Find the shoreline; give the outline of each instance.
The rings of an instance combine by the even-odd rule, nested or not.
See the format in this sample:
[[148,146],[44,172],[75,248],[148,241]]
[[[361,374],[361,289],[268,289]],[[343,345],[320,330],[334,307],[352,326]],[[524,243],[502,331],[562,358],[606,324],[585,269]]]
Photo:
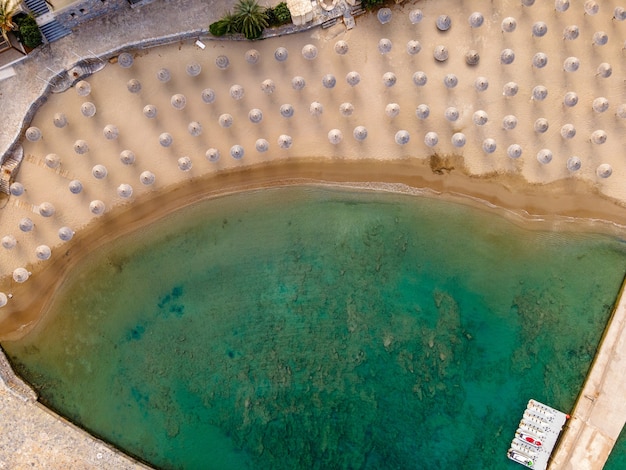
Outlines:
[[[225,197],[238,192],[253,191],[285,186],[318,185],[341,189],[385,191],[420,197],[433,197],[490,211],[494,211],[508,220],[527,229],[546,230],[584,231],[620,236],[626,227],[626,209],[618,213],[615,208],[624,209],[615,202],[600,195],[594,198],[585,197],[579,192],[568,193],[569,185],[556,182],[533,187],[533,193],[518,193],[492,176],[488,178],[472,177],[459,172],[442,175],[433,172],[424,160],[413,159],[389,161],[365,160],[360,161],[320,159],[302,159],[269,162],[240,169],[225,170],[194,179],[192,184],[185,182],[174,184],[143,196],[140,201],[118,205],[77,231],[75,238],[67,244],[53,248],[53,257],[49,263],[38,263],[28,267],[34,274],[27,285],[14,285],[15,300],[11,305],[11,313],[0,325],[0,341],[13,340],[24,336],[42,320],[56,291],[64,281],[65,273],[81,262],[88,252],[107,243],[144,227],[184,207],[209,199]],[[32,289],[34,283],[39,295],[29,301],[27,295],[19,295],[22,289]],[[6,277],[0,281],[0,286],[11,284],[11,280]],[[104,224],[109,228],[105,233],[102,229]],[[63,250],[65,254],[58,257],[58,252]]]

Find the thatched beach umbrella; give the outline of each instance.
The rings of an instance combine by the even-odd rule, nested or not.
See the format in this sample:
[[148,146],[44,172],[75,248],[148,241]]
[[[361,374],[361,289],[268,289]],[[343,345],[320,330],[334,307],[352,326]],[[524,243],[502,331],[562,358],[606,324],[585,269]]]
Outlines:
[[35,249],[36,257],[40,260],[48,260],[51,256],[51,250],[49,246],[45,245],[40,245]]
[[291,118],[294,114],[294,109],[292,105],[290,104],[282,104],[280,108],[280,113],[282,117],[287,118]]
[[427,77],[426,73],[422,71],[419,71],[414,73],[412,77],[413,83],[417,86],[425,86],[427,82]]
[[544,133],[548,130],[549,126],[548,120],[544,118],[538,118],[535,122],[534,124],[534,128],[535,132],[540,133]]
[[428,118],[430,114],[430,109],[428,105],[424,104],[419,104],[416,108],[415,114],[419,119],[424,120]]
[[148,171],[145,171],[140,174],[140,182],[144,185],[148,186],[153,184],[155,181],[155,176],[152,172]]
[[123,68],[128,68],[132,66],[134,61],[133,56],[126,52],[124,52],[118,55],[118,64]]
[[86,117],[93,117],[96,113],[96,109],[95,105],[91,102],[84,102],[81,106],[81,114]]
[[571,156],[573,157],[568,158],[566,165],[567,169],[572,172],[578,171],[581,167],[582,163],[580,158],[576,156]]
[[515,115],[506,115],[503,119],[503,128],[506,130],[513,130],[517,125],[518,121]]
[[593,38],[593,44],[598,46],[602,46],[607,44],[608,40],[608,34],[603,31],[599,31],[594,33]]
[[24,193],[25,189],[21,182],[14,182],[10,184],[9,190],[12,196],[20,196]]
[[386,38],[383,38],[379,40],[378,45],[378,51],[382,54],[386,54],[392,51],[392,43],[390,39]]
[[219,115],[218,122],[221,128],[229,128],[232,126],[233,122],[233,116],[230,114],[226,113]]
[[430,131],[425,134],[424,141],[425,145],[429,147],[434,147],[438,144],[439,140],[438,134],[436,132]]
[[597,113],[602,113],[608,110],[609,108],[609,100],[604,97],[597,97],[599,98],[595,98],[592,104],[592,109]]
[[488,89],[489,83],[487,78],[482,76],[476,78],[474,84],[475,89],[480,92],[484,92]]
[[83,187],[82,183],[78,180],[72,180],[68,185],[69,191],[73,194],[78,194],[82,192]]
[[415,40],[409,40],[406,46],[406,50],[409,55],[415,55],[419,53],[421,51],[422,47],[419,41]]
[[162,68],[157,71],[157,79],[161,82],[166,83],[171,80],[171,75],[170,71],[166,68]]
[[455,107],[448,107],[444,112],[444,116],[446,120],[450,122],[454,122],[458,120],[460,115],[459,110]]
[[399,145],[405,145],[409,142],[410,138],[410,135],[408,131],[404,130],[400,130],[396,132],[395,137],[395,142]]
[[25,268],[21,267],[16,269],[13,272],[13,278],[15,282],[21,283],[26,282],[29,278],[31,273],[26,270]]
[[286,61],[288,57],[288,52],[286,48],[281,46],[276,49],[274,53],[275,60],[282,62]]
[[244,150],[242,146],[240,145],[233,145],[230,150],[230,154],[233,158],[238,160],[242,158],[244,155]]
[[141,88],[141,83],[136,79],[130,79],[127,83],[127,88],[129,92],[135,94],[140,92],[142,87]]
[[171,97],[171,98],[170,102],[173,107],[178,110],[183,110],[186,105],[186,97],[182,94],[176,94]]
[[566,58],[563,65],[563,69],[567,72],[575,72],[579,69],[580,65],[580,60],[577,58],[572,56],[567,58]]
[[565,12],[570,7],[570,3],[569,0],[555,0],[555,10],[559,12]]
[[249,119],[252,123],[256,124],[261,122],[263,118],[263,114],[261,110],[257,108],[254,108],[249,111],[248,115]]
[[143,109],[143,112],[144,116],[150,119],[156,118],[157,114],[157,110],[156,106],[152,105],[148,104],[150,105],[146,105]]
[[201,93],[201,97],[203,102],[207,104],[211,104],[215,101],[216,95],[214,90],[210,88],[205,88]]
[[37,127],[32,126],[28,128],[25,132],[26,139],[32,142],[35,142],[41,139],[42,135],[42,134],[41,130]]
[[39,206],[38,210],[40,215],[47,218],[52,217],[55,213],[55,209],[54,205],[49,202],[42,202]]
[[452,135],[451,140],[452,145],[456,148],[460,148],[464,146],[466,143],[466,137],[463,133],[457,132]]
[[546,54],[542,52],[538,52],[533,56],[532,63],[533,66],[539,69],[544,67],[546,66],[548,62],[548,58]]
[[269,150],[269,142],[265,139],[257,139],[255,143],[255,147],[258,153],[263,153]]
[[515,54],[513,50],[508,48],[507,48],[503,50],[502,51],[500,55],[500,62],[505,65],[509,65],[513,63],[515,59]]
[[274,81],[270,79],[265,79],[261,84],[261,88],[264,93],[268,94],[272,94],[275,90],[275,85]]
[[392,13],[391,9],[384,7],[386,8],[381,8],[378,10],[377,17],[379,21],[381,24],[385,24],[389,22],[390,21],[392,17]]
[[528,7],[533,6],[535,2],[535,0],[521,0],[522,5]]
[[346,81],[349,85],[353,87],[359,84],[361,80],[360,74],[359,73],[355,71],[350,71],[346,76]]
[[25,232],[29,232],[33,230],[34,226],[32,219],[25,217],[20,220],[18,224],[20,231]]
[[388,117],[393,118],[399,115],[400,109],[400,107],[398,103],[388,103],[385,108],[385,112]]
[[201,68],[202,69],[200,64],[196,62],[194,62],[186,65],[186,72],[189,76],[194,77],[198,76],[201,72]]
[[536,159],[542,164],[546,164],[550,163],[553,157],[553,156],[552,152],[548,149],[541,149],[537,154]]
[[467,51],[465,56],[466,64],[472,66],[474,66],[478,64],[480,60],[480,56],[478,52],[478,51],[472,49]]
[[328,133],[328,139],[331,144],[335,145],[339,144],[342,140],[343,136],[342,132],[338,129],[331,129]]
[[96,164],[92,169],[92,175],[97,179],[105,179],[108,174],[108,172],[105,166],[100,164]]
[[113,125],[109,124],[104,127],[103,132],[104,137],[108,140],[113,140],[117,139],[119,135],[119,131],[117,127]]
[[439,15],[436,21],[436,27],[441,31],[446,31],[451,28],[452,21],[449,15]]
[[517,26],[517,23],[515,18],[509,16],[509,17],[504,18],[501,23],[501,28],[503,32],[507,32],[509,33],[514,32]]
[[260,58],[260,54],[258,50],[254,49],[250,49],[246,51],[244,55],[246,62],[252,65],[257,64]]
[[387,87],[391,87],[395,85],[397,80],[397,79],[396,75],[392,72],[388,72],[383,75],[383,84]]
[[517,83],[513,82],[507,82],[503,87],[503,95],[506,96],[510,97],[514,96],[518,93],[519,89],[519,87]]
[[488,117],[487,113],[483,110],[477,110],[473,115],[473,122],[477,125],[481,126],[486,124],[488,121]]
[[606,132],[602,130],[595,130],[591,135],[591,141],[592,143],[600,145],[605,143],[608,137]]
[[85,80],[81,80],[75,84],[75,89],[78,95],[83,97],[88,96],[91,92],[91,88],[90,84],[86,81]]
[[13,249],[16,245],[17,241],[14,236],[10,235],[7,235],[2,238],[2,245],[5,249],[9,250]]
[[307,60],[313,60],[317,57],[318,53],[317,47],[312,44],[306,44],[302,49],[302,56]]
[[291,136],[282,134],[284,135],[279,136],[278,140],[278,144],[281,149],[289,149],[292,145],[293,141]]
[[323,105],[319,102],[315,101],[310,104],[310,106],[309,110],[311,115],[316,116],[320,116],[323,112]]
[[614,14],[613,19],[617,20],[618,21],[622,21],[626,20],[626,9],[623,7],[619,6],[614,9]]
[[578,102],[578,95],[574,92],[567,92],[564,96],[563,102],[566,107],[575,107]]
[[545,100],[548,95],[548,91],[546,87],[541,85],[540,85],[533,87],[532,94],[532,99],[537,101],[541,101]]
[[484,16],[479,12],[474,12],[469,16],[468,20],[470,27],[475,28],[481,27],[484,22]]
[[409,19],[412,24],[417,24],[421,22],[423,18],[423,14],[422,10],[418,9],[414,9],[409,12]]
[[187,156],[182,156],[184,157],[180,157],[177,161],[178,168],[182,171],[186,172],[191,170],[192,166],[192,162],[190,158]]
[[90,202],[89,207],[90,212],[95,215],[100,215],[105,212],[106,207],[103,201],[99,200],[94,200]]
[[224,70],[228,68],[230,63],[228,57],[224,55],[221,55],[216,58],[215,63],[217,67],[221,70]]
[[612,67],[609,63],[603,62],[598,66],[596,75],[601,77],[602,78],[607,78],[611,76],[612,74]]
[[64,113],[55,113],[54,117],[53,118],[53,124],[58,128],[62,128],[66,126],[68,122],[66,117]]
[[294,76],[291,82],[292,86],[293,89],[298,91],[303,90],[306,84],[305,79],[301,76]]
[[626,104],[622,104],[620,105],[619,105],[616,112],[616,116],[622,119],[626,119]]
[[196,137],[202,134],[202,127],[200,123],[196,121],[193,121],[189,123],[187,128],[190,135]]
[[78,139],[80,140],[76,140],[73,147],[74,147],[75,154],[76,153],[80,155],[87,153],[89,149],[87,142],[84,140]]
[[336,78],[331,74],[326,74],[322,79],[322,83],[325,88],[330,89],[334,88],[336,84]]
[[220,153],[218,149],[214,148],[210,148],[205,152],[205,156],[208,161],[213,162],[217,162],[220,158]]
[[535,37],[544,37],[548,30],[548,25],[544,22],[540,21],[535,23],[534,23],[532,27],[532,35]]
[[171,134],[170,134],[166,132],[161,134],[160,133],[159,140],[160,145],[166,148],[171,146],[173,142],[173,138]]
[[455,74],[449,73],[444,76],[443,82],[445,87],[449,89],[455,88],[458,84],[458,78]]
[[600,165],[596,168],[596,173],[598,177],[603,178],[607,178],[611,176],[613,171],[613,170],[610,164],[605,163]]
[[597,14],[599,11],[599,5],[596,1],[592,0],[589,0],[585,1],[584,6],[585,14],[592,16]]
[[4,292],[0,292],[0,308],[6,306],[8,302],[8,297]]
[[490,154],[494,153],[497,147],[497,144],[495,139],[491,138],[488,138],[483,141],[482,147],[484,152],[488,154]]
[[58,230],[58,237],[63,241],[68,241],[72,239],[75,233],[72,229],[66,226],[62,227]]
[[443,45],[437,45],[434,49],[433,53],[433,57],[434,57],[436,61],[443,62],[447,60],[449,56],[449,52],[447,47]]
[[44,160],[47,167],[53,169],[57,168],[60,166],[60,162],[61,162],[60,158],[57,154],[51,153],[52,154],[47,154]]
[[340,40],[336,42],[334,46],[334,50],[337,54],[342,55],[343,55],[347,54],[349,50],[349,46],[347,42],[343,40]]
[[353,133],[353,137],[358,141],[364,141],[367,137],[368,133],[366,128],[363,126],[358,126],[354,128]]
[[508,154],[509,158],[516,159],[520,158],[522,154],[522,147],[518,144],[513,144],[508,147],[507,152],[507,156]]
[[339,109],[340,113],[343,117],[347,117],[351,116],[354,112],[354,106],[351,104],[353,103],[345,102],[340,105]]
[[562,137],[565,139],[570,139],[574,138],[576,134],[576,130],[574,125],[572,124],[566,124],[564,125],[563,125],[560,132]]
[[136,158],[134,153],[130,150],[123,150],[120,154],[120,161],[125,165],[132,165],[135,161]]
[[563,33],[563,39],[566,40],[574,40],[578,38],[580,33],[579,27],[576,25],[570,25],[566,27],[565,26]]
[[241,100],[244,96],[244,89],[241,85],[235,84],[230,87],[229,93],[231,97],[235,100]]

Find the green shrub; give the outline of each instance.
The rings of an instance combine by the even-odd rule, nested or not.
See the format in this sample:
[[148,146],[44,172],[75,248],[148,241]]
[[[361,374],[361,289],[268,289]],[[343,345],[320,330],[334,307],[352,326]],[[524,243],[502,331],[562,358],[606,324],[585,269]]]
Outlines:
[[28,48],[33,49],[42,44],[42,37],[38,26],[34,17],[30,15],[24,15],[13,18],[18,27],[16,33],[22,43]]
[[279,25],[274,9],[272,7],[268,7],[267,9],[266,7],[266,12],[268,24],[269,27],[274,27]]
[[227,12],[223,17],[209,26],[209,30],[211,34],[218,37],[223,36],[227,34],[234,34],[240,32],[237,27],[236,16],[231,13],[232,12]]
[[385,0],[362,0],[362,4],[365,9],[369,9],[370,10],[385,3]]
[[290,12],[285,2],[282,2],[274,7],[274,13],[278,21],[278,25],[288,24],[292,20]]

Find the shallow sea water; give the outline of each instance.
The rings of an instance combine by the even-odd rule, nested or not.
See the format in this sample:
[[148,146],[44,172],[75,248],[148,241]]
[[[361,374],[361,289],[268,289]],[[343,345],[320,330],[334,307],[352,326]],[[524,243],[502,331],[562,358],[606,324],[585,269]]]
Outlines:
[[2,343],[18,372],[37,388],[44,403],[122,449],[164,469],[422,468],[517,468],[504,457],[528,398],[534,398],[567,412],[571,409],[592,359],[625,272],[626,243],[604,235],[527,230],[484,210],[425,197],[306,187],[292,187],[239,194],[207,201],[173,214],[145,230],[93,253],[81,269],[71,274],[42,324],[22,341]]

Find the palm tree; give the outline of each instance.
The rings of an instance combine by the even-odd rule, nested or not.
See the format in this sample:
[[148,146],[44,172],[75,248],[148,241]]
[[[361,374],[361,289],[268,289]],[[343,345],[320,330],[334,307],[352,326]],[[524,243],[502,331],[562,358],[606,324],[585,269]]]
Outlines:
[[268,16],[265,8],[260,6],[256,0],[239,0],[239,1],[234,8],[238,30],[243,33],[247,39],[256,39],[260,37],[264,28],[268,27]]
[[0,29],[3,37],[6,42],[10,45],[11,43],[8,37],[8,32],[16,28],[16,25],[13,21],[13,17],[18,11],[18,4],[13,2],[15,0],[0,0]]

